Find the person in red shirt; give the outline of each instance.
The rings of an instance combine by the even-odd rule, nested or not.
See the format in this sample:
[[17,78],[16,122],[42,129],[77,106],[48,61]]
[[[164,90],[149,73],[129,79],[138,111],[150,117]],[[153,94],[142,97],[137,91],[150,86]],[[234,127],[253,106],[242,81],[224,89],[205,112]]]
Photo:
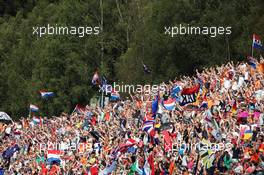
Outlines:
[[48,170],[43,162],[42,164],[41,162],[41,175],[47,175],[48,171]]
[[105,114],[105,120],[108,121],[110,120],[110,112],[108,110]]
[[58,166],[54,164],[54,166],[53,164],[50,170],[49,175],[57,175],[59,172],[59,167]]

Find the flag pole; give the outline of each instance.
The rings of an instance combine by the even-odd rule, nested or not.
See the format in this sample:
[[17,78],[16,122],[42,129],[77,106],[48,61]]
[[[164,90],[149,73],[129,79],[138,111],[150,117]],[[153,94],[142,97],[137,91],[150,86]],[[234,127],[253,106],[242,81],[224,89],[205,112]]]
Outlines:
[[253,55],[254,50],[253,43],[252,44],[252,56],[251,54],[252,58],[254,58]]
[[31,111],[29,106],[29,118],[31,118]]
[[253,42],[254,38],[254,34],[253,33],[252,46],[252,51],[251,55],[253,59],[254,57],[253,58],[254,47],[254,40]]
[[105,107],[104,106],[104,99],[103,101],[104,97],[104,92],[102,90],[101,101],[101,108]]
[[228,61],[230,62],[231,61],[230,58],[230,50],[228,37],[226,35],[226,39],[227,49],[227,53]]

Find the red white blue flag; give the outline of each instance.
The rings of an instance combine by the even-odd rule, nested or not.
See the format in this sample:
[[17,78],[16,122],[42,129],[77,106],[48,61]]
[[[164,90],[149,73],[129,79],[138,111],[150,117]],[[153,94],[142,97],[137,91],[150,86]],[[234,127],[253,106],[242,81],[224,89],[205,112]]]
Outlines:
[[38,112],[39,109],[36,105],[30,104],[30,111],[33,112]]
[[264,48],[262,44],[259,36],[255,34],[253,34],[253,48],[264,50]]

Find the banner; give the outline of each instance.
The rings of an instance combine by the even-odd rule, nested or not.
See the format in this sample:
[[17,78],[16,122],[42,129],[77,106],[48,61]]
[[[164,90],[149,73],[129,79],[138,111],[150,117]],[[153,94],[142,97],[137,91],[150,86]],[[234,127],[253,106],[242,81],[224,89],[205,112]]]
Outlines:
[[195,94],[199,91],[200,87],[200,84],[198,84],[190,88],[184,88],[181,93],[181,97],[179,103],[182,107],[183,106],[187,104],[192,103],[196,101],[196,95],[198,94]]

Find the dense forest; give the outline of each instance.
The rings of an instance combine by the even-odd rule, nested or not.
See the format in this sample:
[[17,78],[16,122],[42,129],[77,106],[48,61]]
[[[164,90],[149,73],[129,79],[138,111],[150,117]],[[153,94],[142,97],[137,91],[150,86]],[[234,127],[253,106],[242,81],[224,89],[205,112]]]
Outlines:
[[[59,114],[63,111],[70,112],[77,103],[87,104],[90,98],[99,93],[91,84],[91,79],[96,68],[111,82],[115,81],[133,84],[157,83],[183,75],[191,75],[194,70],[223,63],[231,60],[235,62],[244,60],[251,52],[252,34],[255,33],[264,38],[264,0],[258,0],[37,0],[0,0],[0,111],[5,111],[15,118],[27,115],[30,103],[38,105],[43,115]],[[177,26],[181,24],[199,26],[232,26],[232,33],[228,35],[220,35],[214,38],[204,35],[180,35],[173,37],[164,34],[164,26]],[[100,26],[100,34],[81,37],[70,35],[48,35],[41,37],[32,34],[34,26],[48,26],[46,24],[66,26]],[[45,100],[40,99],[39,90],[46,90],[55,92],[55,98]],[[151,74],[145,75],[142,67],[142,63],[146,64],[151,70]],[[261,53],[255,51],[255,55]]]

